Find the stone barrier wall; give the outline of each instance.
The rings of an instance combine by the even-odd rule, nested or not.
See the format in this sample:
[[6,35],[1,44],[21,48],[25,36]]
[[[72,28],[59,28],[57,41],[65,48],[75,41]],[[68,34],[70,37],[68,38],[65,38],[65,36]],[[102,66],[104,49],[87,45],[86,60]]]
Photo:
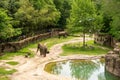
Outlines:
[[111,36],[107,34],[95,34],[94,37],[94,43],[106,46],[113,47],[114,47],[114,46],[117,41]]
[[[30,43],[38,41],[38,40],[46,39],[46,38],[50,38],[51,37],[54,36],[54,35],[51,36],[51,33],[44,33],[44,34],[40,34],[32,37],[28,37],[28,38],[15,42],[2,43],[2,44],[0,44],[0,54],[4,53],[4,52],[14,52],[24,47]],[[55,35],[56,35],[56,34]]]
[[108,52],[108,53],[105,57],[105,69],[109,72],[115,75],[120,77],[120,43],[116,43],[116,46],[115,47],[112,51]]

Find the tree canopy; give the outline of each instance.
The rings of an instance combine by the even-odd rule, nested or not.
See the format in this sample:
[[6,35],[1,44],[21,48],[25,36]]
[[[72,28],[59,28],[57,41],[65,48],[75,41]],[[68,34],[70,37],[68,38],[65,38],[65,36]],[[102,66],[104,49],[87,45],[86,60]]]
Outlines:
[[97,21],[99,17],[98,16],[96,12],[96,9],[94,4],[93,1],[89,0],[73,0],[72,5],[71,13],[70,17],[68,21],[70,21],[68,23],[68,27],[69,31],[74,32],[78,31],[76,32],[82,32],[83,33],[83,37],[84,41],[83,39],[84,43],[83,41],[83,46],[85,46],[85,34],[92,31],[96,31],[94,29],[98,30],[96,29],[98,29],[96,23],[97,25]]
[[110,20],[108,24],[109,24],[111,28],[109,32],[111,34],[117,38],[118,39],[120,39],[120,35],[119,37],[120,31],[120,7],[119,9],[120,1],[118,0],[101,0],[103,1],[102,10],[103,11],[106,16],[107,14],[107,19],[109,19]]
[[110,34],[118,39],[120,39],[120,35],[119,37],[120,31],[120,8],[119,10],[120,1],[118,0],[0,0],[0,39],[6,40],[7,39],[16,36],[25,35],[30,33],[43,32],[47,31],[48,29],[55,28],[67,29],[69,31],[73,33],[74,32],[82,32],[85,34],[89,32],[101,32]]
[[6,10],[5,10],[1,8],[0,9],[0,38],[4,40],[10,37],[12,37],[18,34],[20,34],[19,29],[13,28],[12,23],[11,25],[12,21],[11,22],[12,18],[8,16]]

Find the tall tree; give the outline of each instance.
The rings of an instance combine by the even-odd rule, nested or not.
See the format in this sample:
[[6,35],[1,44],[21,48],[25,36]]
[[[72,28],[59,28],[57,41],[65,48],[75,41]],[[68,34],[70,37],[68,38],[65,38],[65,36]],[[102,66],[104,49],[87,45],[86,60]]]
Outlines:
[[19,4],[19,0],[1,0],[0,3],[0,7],[6,10],[7,11],[7,15],[12,18],[11,23],[14,29],[15,28],[19,28],[17,24],[18,24],[18,20],[15,19],[15,14],[20,6]]
[[17,11],[20,5],[19,4],[19,0],[8,0],[8,9],[10,16],[14,17],[14,15]]
[[20,21],[19,27],[20,26],[22,26],[23,33],[26,34],[30,32],[34,32],[36,30],[42,31],[43,30],[47,28],[47,27],[50,28],[47,26],[51,26],[49,27],[56,25],[57,22],[60,16],[60,13],[57,11],[53,2],[53,0],[40,0],[42,1],[36,0],[29,0],[31,1],[27,0],[20,0],[20,7],[16,13],[15,14],[15,18]]
[[38,22],[37,26],[42,26],[42,28],[50,28],[56,26],[57,23],[60,17],[60,13],[56,8],[54,3],[53,0],[30,0],[33,5],[35,9],[39,11],[39,24]]
[[1,8],[0,9],[0,38],[4,40],[6,40],[6,39],[17,35],[20,34],[19,29],[14,29],[11,23],[12,18],[8,16],[6,10],[5,10]]
[[33,21],[35,14],[36,16],[36,11],[33,7],[31,3],[30,4],[29,0],[20,0],[19,5],[20,3],[20,8],[18,10],[15,14],[15,19],[19,21],[19,25],[18,26],[22,28],[22,32],[26,34],[27,33],[29,33],[29,31],[33,30],[34,26],[33,28]]
[[94,23],[98,17],[97,18],[95,6],[93,2],[90,0],[73,0],[72,4],[72,8],[70,18],[68,21],[69,25],[68,23],[68,30],[72,32],[76,32],[79,31],[77,32],[81,31],[83,34],[83,47],[85,47],[85,35],[87,32],[91,32],[94,28],[95,30],[95,25],[97,24]]
[[119,37],[120,31],[120,10],[119,6],[120,4],[120,0],[103,0],[103,5],[102,10],[104,13],[104,14],[108,16],[108,20],[110,18],[109,24],[111,27],[110,33],[118,39],[120,39],[120,35]]
[[55,5],[57,10],[59,10],[61,14],[60,13],[60,18],[57,24],[58,27],[61,28],[65,28],[66,27],[67,19],[68,17],[69,19],[71,6],[70,4],[70,0],[54,0]]

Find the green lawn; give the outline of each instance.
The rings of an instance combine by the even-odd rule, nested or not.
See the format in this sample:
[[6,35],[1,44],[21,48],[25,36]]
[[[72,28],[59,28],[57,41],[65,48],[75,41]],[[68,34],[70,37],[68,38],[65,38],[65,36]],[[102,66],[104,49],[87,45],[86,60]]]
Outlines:
[[80,43],[67,44],[62,47],[63,51],[63,53],[59,55],[64,56],[78,54],[91,55],[97,55],[106,54],[110,49],[110,48],[102,46],[95,44],[94,43],[92,40],[87,42],[85,43],[87,43],[87,47],[83,48],[82,46],[82,42]]

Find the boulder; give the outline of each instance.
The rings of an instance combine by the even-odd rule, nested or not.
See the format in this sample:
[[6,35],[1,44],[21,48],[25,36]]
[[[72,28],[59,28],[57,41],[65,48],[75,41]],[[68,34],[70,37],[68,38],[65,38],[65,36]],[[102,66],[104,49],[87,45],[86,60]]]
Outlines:
[[105,57],[105,69],[109,72],[115,75],[120,77],[120,47],[119,49],[118,45],[112,50],[114,51],[109,51],[107,55]]

